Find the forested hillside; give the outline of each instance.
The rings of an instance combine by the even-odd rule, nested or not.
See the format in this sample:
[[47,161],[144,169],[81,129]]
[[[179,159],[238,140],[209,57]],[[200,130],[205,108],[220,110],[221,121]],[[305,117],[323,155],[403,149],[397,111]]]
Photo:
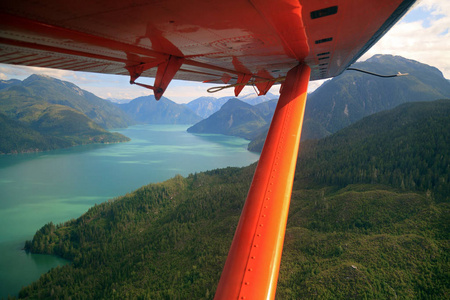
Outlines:
[[126,114],[112,104],[89,93],[71,83],[44,76],[32,75],[23,81],[14,80],[2,81],[0,87],[0,109],[2,130],[0,134],[0,154],[44,151],[91,143],[112,143],[128,141],[129,139],[121,134],[108,132],[105,128],[124,127],[134,122]]
[[216,112],[207,118],[199,122],[187,129],[188,132],[195,133],[212,133],[236,136],[248,139],[252,139],[262,132],[267,130],[274,112],[277,100],[272,100],[260,103],[254,106],[244,102],[236,98],[231,98]]
[[[277,299],[446,299],[450,293],[449,256],[450,213],[449,208],[449,100],[435,102],[410,104],[362,120],[349,128],[318,142],[303,143],[300,150],[277,291]],[[26,248],[34,252],[59,254],[74,263],[54,269],[20,292],[20,298],[103,299],[212,299],[254,171],[254,165],[245,168],[230,168],[194,174],[184,178],[179,176],[162,183],[148,185],[134,192],[94,207],[79,218],[60,225],[48,224],[38,230],[33,240],[26,243]]]
[[70,143],[59,138],[46,136],[41,134],[37,131],[25,126],[19,122],[11,119],[0,112],[0,154],[13,153],[15,154],[20,153],[33,152],[47,150],[53,150],[53,149],[69,147]]
[[450,100],[439,100],[432,102],[426,102],[406,103],[392,110],[381,112],[365,118],[331,136],[321,140],[306,143],[298,163],[305,162],[301,176],[324,184],[342,186],[353,183],[377,183],[390,185],[405,190],[414,190],[427,191],[433,194],[438,201],[448,202],[450,198],[449,180],[450,166]]

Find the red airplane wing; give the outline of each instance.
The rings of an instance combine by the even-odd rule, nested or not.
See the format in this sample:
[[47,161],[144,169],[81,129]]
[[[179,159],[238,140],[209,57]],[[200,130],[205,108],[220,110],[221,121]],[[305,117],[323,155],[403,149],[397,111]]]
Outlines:
[[[231,83],[253,81],[265,81],[285,76],[289,70],[301,61],[311,67],[311,80],[322,79],[339,75],[392,26],[414,1],[408,0],[361,1],[269,0],[244,0],[210,1],[201,0],[179,1],[174,0],[154,1],[123,0],[119,1],[101,0],[95,1],[24,0],[20,1],[1,1],[0,6],[0,62],[5,63],[79,71],[127,75],[134,81],[138,76],[157,77],[155,84],[161,95],[172,78],[187,80]],[[260,83],[260,92],[264,93],[265,84]]]

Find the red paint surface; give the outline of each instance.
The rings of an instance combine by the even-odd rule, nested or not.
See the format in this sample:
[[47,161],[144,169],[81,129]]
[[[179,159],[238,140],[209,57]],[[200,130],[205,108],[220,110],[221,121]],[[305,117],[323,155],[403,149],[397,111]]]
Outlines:
[[294,67],[288,74],[271,125],[239,222],[216,293],[215,299],[274,299],[282,250],[291,194],[306,99],[310,70],[307,65]]
[[[321,79],[337,75],[348,65],[402,1],[398,0],[365,1],[349,0],[342,1],[286,0],[239,0],[217,1],[198,0],[182,1],[171,0],[159,1],[143,1],[125,0],[119,1],[99,0],[95,1],[23,0],[21,1],[0,1],[0,62],[102,73],[128,75],[127,67],[168,59],[169,56],[184,58],[184,62],[173,78],[198,81],[212,80],[222,77],[224,73],[231,77],[230,83],[235,83],[239,75],[250,74],[254,77],[260,70],[264,70],[273,78],[284,77],[289,69],[303,62],[312,67],[311,80]],[[336,14],[311,20],[310,12],[334,5],[339,6]],[[141,76],[156,77],[156,67],[144,71]],[[331,52],[327,61],[319,61],[317,54]],[[329,42],[315,45],[315,41],[330,37],[334,39]]]

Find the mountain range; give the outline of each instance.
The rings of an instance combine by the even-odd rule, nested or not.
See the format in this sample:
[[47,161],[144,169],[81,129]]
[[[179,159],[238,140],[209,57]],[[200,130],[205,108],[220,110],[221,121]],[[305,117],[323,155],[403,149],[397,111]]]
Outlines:
[[[68,147],[81,144],[94,143],[105,143],[127,141],[126,137],[106,131],[105,129],[122,128],[136,123],[153,124],[193,124],[203,120],[202,116],[206,116],[218,110],[227,101],[228,97],[218,99],[205,97],[197,99],[186,105],[178,104],[165,97],[158,101],[152,96],[140,97],[121,104],[103,100],[71,83],[46,76],[38,75],[32,75],[22,81],[15,79],[0,81],[0,114],[2,129],[0,136],[0,153],[17,153],[42,151]],[[261,103],[275,96],[258,97],[248,95],[241,98],[250,103]]]
[[[448,275],[450,221],[449,217],[450,99],[430,102],[406,103],[394,109],[369,116],[321,140],[309,140],[301,144],[295,177],[277,289],[277,298],[284,299],[404,299],[446,299],[449,292]],[[62,298],[76,295],[81,298],[212,299],[224,264],[255,168],[251,166],[242,168],[229,168],[192,174],[186,178],[179,176],[162,183],[150,184],[124,196],[95,206],[77,219],[58,225],[50,223],[41,228],[25,246],[28,251],[60,255],[73,263],[51,270],[31,285],[22,289],[18,298]]]
[[[135,123],[158,124],[196,124],[188,129],[191,133],[217,133],[237,136],[252,140],[248,147],[250,151],[261,151],[276,103],[277,96],[269,93],[265,96],[245,95],[238,99],[206,97],[202,97],[185,104],[178,104],[164,97],[160,101],[156,101],[153,96],[140,97],[123,104],[113,104],[79,88],[74,84],[45,76],[33,75],[23,81],[15,80],[0,81],[0,113],[2,117],[3,132],[0,136],[2,142],[1,153],[14,153],[47,150],[74,145],[95,142],[116,142],[118,136],[109,134],[105,129],[125,127]],[[308,97],[302,134],[302,140],[321,138],[349,125],[366,116],[376,112],[392,108],[402,103],[450,98],[450,82],[444,78],[438,69],[415,61],[396,56],[386,55],[376,55],[366,61],[357,63],[352,67],[383,74],[409,73],[408,75],[389,79],[372,76],[354,71],[346,71],[341,75],[326,82]],[[127,140],[123,136],[118,140]]]
[[[382,78],[353,71],[346,71],[341,75],[326,82],[318,89],[308,97],[305,112],[305,120],[313,120],[316,126],[321,126],[323,131],[333,133],[347,126],[364,117],[380,111],[390,109],[407,102],[428,101],[450,98],[450,84],[437,68],[398,56],[386,55],[376,55],[363,62],[356,63],[351,67],[385,75],[403,73],[409,75],[391,78]],[[324,136],[315,136],[319,138]]]
[[186,104],[187,107],[199,116],[203,118],[204,119],[208,118],[208,117],[219,110],[229,99],[228,97],[219,98],[209,97],[202,97],[195,99]]
[[174,102],[166,97],[162,97],[158,102],[153,95],[136,98],[127,103],[119,104],[115,104],[130,116],[138,123],[153,124],[193,124],[202,120],[202,118],[185,106]]
[[[186,106],[198,115],[205,119],[212,115],[212,114],[216,112],[229,100],[234,97],[224,97],[220,98],[210,97],[202,97],[195,99],[186,104]],[[254,106],[261,103],[276,99],[279,97],[274,95],[269,92],[263,96],[258,96],[255,94],[249,94],[238,97],[239,100],[246,103]]]
[[[407,73],[409,75],[391,78],[381,78],[354,71],[346,71],[341,75],[325,82],[322,86],[308,96],[302,132],[302,140],[319,139],[337,131],[371,114],[385,110],[391,109],[403,103],[421,101],[430,101],[450,98],[450,83],[437,68],[398,56],[386,55],[376,55],[366,61],[357,63],[351,67],[386,75],[400,73]],[[249,145],[249,150],[259,152],[261,151],[267,132],[267,130],[255,138]]]
[[51,105],[60,105],[72,108],[84,114],[93,121],[104,128],[108,129],[117,128],[123,128],[135,123],[132,119],[108,101],[102,99],[89,92],[83,90],[72,83],[41,75],[32,75],[19,83],[16,82],[12,87],[1,90],[3,99],[12,97],[14,93],[23,99],[16,99],[16,105],[20,107],[20,101],[24,101],[45,102]]

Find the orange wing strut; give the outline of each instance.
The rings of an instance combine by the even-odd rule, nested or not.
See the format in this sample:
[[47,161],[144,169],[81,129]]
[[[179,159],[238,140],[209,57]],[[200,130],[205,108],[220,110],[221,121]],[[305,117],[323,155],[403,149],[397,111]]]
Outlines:
[[266,140],[235,234],[215,295],[215,300],[244,299],[273,299],[275,295],[290,200],[306,101],[307,89],[311,69],[305,65],[299,65],[288,72]]

